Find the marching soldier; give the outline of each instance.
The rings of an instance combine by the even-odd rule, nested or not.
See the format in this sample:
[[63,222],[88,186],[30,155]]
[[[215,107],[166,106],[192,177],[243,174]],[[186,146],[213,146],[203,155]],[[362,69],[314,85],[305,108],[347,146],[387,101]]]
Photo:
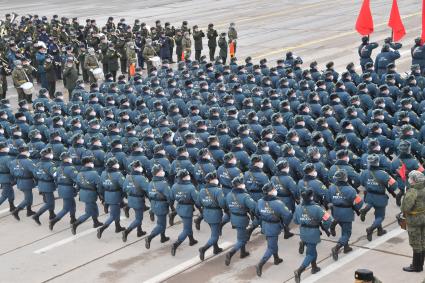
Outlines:
[[0,206],[4,201],[8,200],[9,204],[9,209],[12,213],[16,208],[14,204],[14,200],[15,196],[13,188],[13,184],[16,182],[12,176],[13,172],[13,168],[10,167],[10,164],[13,159],[8,155],[9,151],[9,147],[6,142],[2,141],[0,143],[0,183],[1,191],[0,202]]
[[256,203],[251,197],[248,193],[245,188],[245,183],[243,177],[239,176],[232,180],[232,191],[227,194],[226,199],[226,204],[230,214],[230,220],[233,228],[237,230],[237,241],[230,251],[226,254],[225,265],[229,266],[231,262],[231,259],[236,252],[240,250],[240,258],[244,258],[250,255],[246,250],[246,245],[249,239],[249,235],[247,229],[249,222],[248,212],[251,215],[256,215],[257,211]]
[[16,180],[17,188],[23,192],[24,198],[20,204],[16,208],[11,214],[18,220],[20,220],[19,213],[22,210],[26,207],[27,209],[27,217],[33,216],[35,213],[31,208],[33,201],[33,194],[32,190],[35,186],[35,178],[34,174],[37,169],[33,161],[29,159],[30,155],[29,148],[25,145],[23,145],[18,148],[19,153],[16,158],[16,159],[12,161],[10,166],[12,175]]
[[77,227],[87,220],[91,216],[93,220],[93,228],[98,228],[104,224],[98,221],[99,212],[98,207],[96,202],[100,193],[101,180],[99,175],[94,168],[94,158],[91,156],[87,156],[82,159],[82,164],[83,166],[77,176],[76,184],[79,191],[79,197],[80,201],[85,203],[85,214],[82,215],[72,224],[71,229],[72,234],[75,235]]
[[317,265],[317,244],[321,242],[320,235],[321,233],[319,227],[321,227],[327,232],[330,226],[333,221],[333,217],[313,201],[313,192],[310,188],[301,192],[302,204],[296,208],[294,216],[294,223],[300,225],[300,236],[301,240],[306,246],[306,255],[304,260],[298,269],[294,271],[295,278],[295,282],[299,283],[301,280],[301,273],[311,264],[312,269],[311,271],[313,275],[321,270]]
[[127,195],[128,201],[128,207],[133,209],[135,213],[135,219],[127,228],[123,233],[122,238],[123,242],[126,242],[129,234],[133,229],[137,227],[137,237],[141,237],[147,233],[142,230],[143,213],[146,207],[145,202],[145,197],[147,197],[148,191],[149,182],[143,175],[143,168],[141,163],[137,159],[130,164],[131,169],[129,171],[130,174],[127,175],[123,185],[123,189]]
[[166,225],[166,219],[169,212],[169,206],[173,207],[173,203],[172,194],[168,183],[165,177],[165,173],[160,164],[152,166],[152,181],[149,183],[148,192],[149,199],[151,203],[151,208],[156,217],[157,222],[156,225],[148,237],[145,238],[145,245],[146,249],[150,249],[151,242],[157,235],[161,234],[161,244],[166,242],[170,239],[165,235]]
[[267,244],[267,249],[261,260],[256,266],[256,270],[257,276],[261,277],[262,273],[262,269],[264,265],[273,254],[274,260],[274,264],[277,265],[284,261],[278,256],[278,237],[280,234],[283,226],[288,226],[292,219],[292,214],[281,200],[278,199],[277,194],[277,188],[270,183],[265,184],[262,189],[265,196],[259,200],[257,206],[258,212],[261,222],[262,233],[266,236]]
[[61,163],[59,167],[58,167],[54,176],[55,178],[55,182],[57,185],[58,193],[59,197],[63,199],[63,206],[62,210],[57,213],[56,217],[50,220],[49,225],[49,229],[53,230],[54,225],[58,222],[68,213],[70,214],[70,224],[72,224],[76,221],[75,214],[76,210],[76,206],[75,197],[77,196],[77,192],[75,188],[76,180],[78,172],[72,164],[72,159],[69,153],[64,152],[60,155]]
[[123,195],[123,186],[125,179],[123,175],[120,171],[120,164],[116,158],[112,157],[107,160],[106,165],[106,170],[102,174],[100,178],[101,180],[99,191],[103,198],[104,204],[108,206],[109,210],[109,216],[103,225],[97,231],[97,238],[100,239],[103,233],[109,226],[113,222],[115,222],[115,233],[119,233],[125,230],[120,224],[120,205],[122,201]]
[[367,193],[364,198],[366,205],[363,209],[360,210],[360,218],[364,223],[367,212],[373,207],[375,211],[375,219],[372,225],[366,229],[366,232],[368,241],[372,241],[372,235],[374,230],[377,229],[377,235],[381,236],[387,233],[383,228],[382,223],[385,217],[386,206],[388,205],[388,197],[385,191],[387,191],[394,197],[396,197],[395,191],[398,189],[397,183],[388,173],[380,169],[379,165],[379,155],[373,154],[368,156],[368,170],[363,170],[360,177],[362,186],[365,188]]
[[209,172],[205,177],[205,186],[199,193],[197,202],[198,206],[202,207],[204,220],[209,224],[211,232],[210,237],[206,244],[199,249],[199,258],[203,261],[205,257],[205,252],[213,245],[213,253],[216,255],[223,251],[218,245],[219,238],[221,229],[220,230],[220,225],[222,221],[223,214],[222,210],[226,208],[226,204],[225,197],[219,183],[218,177],[216,172]]
[[348,184],[348,177],[345,170],[337,170],[334,177],[335,183],[330,186],[328,194],[328,202],[332,204],[332,216],[334,217],[334,221],[329,229],[333,237],[336,235],[335,230],[335,225],[340,225],[342,230],[341,235],[336,246],[332,248],[332,255],[334,260],[338,260],[338,252],[343,246],[344,250],[344,253],[348,253],[352,251],[352,249],[349,245],[349,240],[351,236],[352,227],[352,223],[354,220],[354,211],[359,211],[363,204],[363,201],[357,193],[355,189]]

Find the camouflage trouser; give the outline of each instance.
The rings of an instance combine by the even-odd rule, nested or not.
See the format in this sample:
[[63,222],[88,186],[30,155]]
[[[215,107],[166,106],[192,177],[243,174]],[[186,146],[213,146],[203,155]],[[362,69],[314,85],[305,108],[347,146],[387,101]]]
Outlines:
[[425,225],[423,226],[408,226],[408,229],[409,243],[415,252],[418,252],[425,251]]

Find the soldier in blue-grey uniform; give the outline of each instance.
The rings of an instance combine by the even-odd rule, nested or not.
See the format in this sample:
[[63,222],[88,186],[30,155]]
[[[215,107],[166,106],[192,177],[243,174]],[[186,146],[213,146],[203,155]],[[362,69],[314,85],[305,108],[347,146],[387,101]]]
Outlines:
[[218,245],[218,242],[220,234],[220,225],[222,221],[223,211],[226,207],[225,197],[219,183],[218,177],[216,171],[208,173],[205,177],[205,181],[206,183],[203,189],[201,189],[197,199],[198,206],[202,207],[203,212],[204,220],[209,224],[211,232],[210,237],[206,244],[199,249],[199,258],[204,261],[205,253],[212,245],[213,247],[213,253],[217,254],[223,251]]
[[366,205],[360,212],[361,221],[364,221],[367,213],[371,208],[374,208],[375,214],[375,219],[372,225],[366,229],[367,239],[372,242],[372,235],[374,230],[377,229],[377,235],[380,236],[386,234],[386,230],[383,229],[382,224],[385,217],[386,206],[388,205],[388,196],[386,193],[387,190],[393,197],[396,197],[395,191],[398,189],[397,182],[386,172],[380,169],[379,156],[375,154],[368,156],[368,169],[361,172],[361,182],[367,193],[364,198]]
[[76,186],[79,191],[79,197],[80,201],[85,203],[85,214],[82,215],[72,224],[71,229],[72,234],[75,235],[77,227],[84,222],[91,216],[93,220],[93,228],[98,228],[104,224],[98,221],[99,212],[98,207],[96,202],[100,194],[101,180],[100,176],[94,168],[94,158],[91,156],[87,156],[82,159],[82,167],[80,171],[77,176]]
[[271,183],[267,183],[262,189],[264,196],[259,200],[257,205],[258,213],[261,223],[262,233],[266,236],[267,244],[267,248],[265,253],[256,267],[257,276],[261,277],[262,273],[262,269],[264,265],[273,254],[274,260],[274,264],[277,265],[283,261],[278,254],[278,237],[280,234],[283,227],[289,225],[292,219],[292,214],[282,201],[277,196],[277,188]]
[[175,256],[178,246],[187,238],[189,238],[189,245],[192,246],[199,242],[193,238],[192,221],[193,217],[194,207],[198,198],[198,193],[196,189],[191,182],[191,178],[189,173],[186,169],[182,169],[177,172],[177,182],[172,186],[171,191],[171,200],[177,202],[176,210],[183,223],[183,231],[179,234],[178,238],[172,245],[171,252],[172,256]]
[[349,245],[349,240],[351,236],[352,228],[352,223],[354,220],[354,211],[359,211],[363,205],[363,201],[354,188],[348,184],[348,177],[345,170],[337,170],[334,176],[335,183],[330,186],[327,197],[328,198],[328,202],[332,204],[332,215],[335,219],[330,228],[331,235],[336,236],[335,227],[337,224],[341,226],[341,235],[335,247],[332,248],[332,255],[334,260],[338,260],[338,252],[343,246],[344,250],[344,253],[348,253],[352,251],[352,249]]
[[66,152],[61,154],[60,158],[62,162],[57,169],[55,175],[54,175],[59,197],[63,200],[63,207],[61,211],[59,211],[54,219],[50,220],[49,227],[50,230],[53,230],[54,225],[64,217],[68,212],[70,215],[70,224],[73,224],[76,220],[75,216],[76,210],[76,206],[75,197],[77,196],[76,185],[77,176],[78,172],[72,163],[72,158],[70,154]]
[[239,176],[232,180],[232,186],[233,188],[231,192],[227,194],[226,199],[226,204],[230,214],[230,220],[233,228],[237,230],[237,242],[232,248],[226,255],[225,264],[226,266],[230,265],[231,259],[234,254],[238,251],[241,250],[240,257],[243,258],[249,256],[249,252],[246,251],[246,245],[249,239],[249,236],[247,228],[250,220],[248,214],[252,215],[256,215],[257,211],[256,203],[248,193],[245,188],[245,182],[243,177]]
[[[277,174],[271,178],[271,182],[273,186],[277,189],[277,196],[293,214],[295,210],[295,203],[299,204],[300,200],[300,196],[299,191],[297,185],[290,175],[289,172],[289,165],[286,160],[282,160],[277,163]],[[284,238],[287,239],[293,236],[294,234],[290,232],[289,228],[286,224],[283,228],[284,230]]]
[[149,183],[148,192],[149,199],[151,203],[151,208],[155,216],[157,221],[156,225],[148,237],[145,238],[145,247],[149,250],[152,239],[161,233],[161,244],[166,242],[170,239],[165,235],[166,225],[166,219],[169,212],[169,207],[175,202],[172,200],[170,187],[165,177],[165,172],[162,167],[158,163],[152,167],[152,181]]
[[27,216],[33,216],[35,213],[31,208],[33,201],[33,193],[32,191],[36,184],[34,174],[36,170],[36,166],[33,161],[29,159],[30,154],[29,149],[25,144],[18,149],[19,153],[15,160],[11,161],[10,166],[11,172],[17,184],[17,188],[23,192],[24,198],[20,204],[16,208],[11,214],[18,220],[20,220],[19,211],[27,207]]
[[56,172],[56,168],[53,162],[53,153],[52,148],[46,147],[40,152],[41,156],[40,161],[36,164],[36,169],[33,173],[37,181],[39,193],[43,196],[43,200],[44,204],[36,213],[32,218],[38,225],[41,225],[39,218],[45,211],[49,210],[49,220],[53,220],[56,216],[54,212],[55,204],[54,192],[56,189],[56,185],[54,181],[54,175]]
[[311,264],[312,270],[311,268],[312,275],[320,271],[320,269],[317,265],[317,244],[321,242],[320,235],[321,233],[319,227],[322,227],[327,233],[330,226],[333,221],[333,217],[329,214],[321,207],[316,204],[313,200],[313,192],[310,188],[301,192],[302,204],[296,207],[294,218],[294,223],[300,225],[300,236],[301,240],[306,246],[306,255],[304,260],[298,269],[294,271],[295,278],[295,282],[299,283],[301,280],[301,273]]
[[137,236],[140,237],[146,234],[146,232],[142,230],[143,213],[146,206],[145,203],[145,199],[148,195],[148,191],[149,183],[147,179],[143,174],[143,167],[140,161],[136,160],[130,164],[129,173],[126,177],[123,186],[123,190],[127,195],[128,203],[128,207],[133,209],[135,213],[135,219],[127,228],[123,233],[122,238],[123,242],[126,242],[129,234],[133,229],[137,227]]
[[98,228],[97,233],[97,238],[100,239],[103,233],[109,226],[113,222],[115,222],[115,233],[119,233],[125,230],[120,224],[120,205],[123,199],[124,193],[123,186],[125,179],[123,175],[120,171],[120,165],[117,159],[112,157],[107,160],[105,170],[100,177],[101,179],[99,190],[104,199],[104,203],[109,206],[109,216],[105,222],[102,226]]
[[8,154],[9,152],[9,147],[6,142],[2,141],[0,144],[0,185],[1,191],[0,202],[0,206],[4,201],[8,200],[9,204],[9,212],[13,212],[16,208],[14,204],[15,195],[14,193],[13,186],[15,182],[14,178],[12,176],[13,172],[13,168],[10,167],[12,159]]

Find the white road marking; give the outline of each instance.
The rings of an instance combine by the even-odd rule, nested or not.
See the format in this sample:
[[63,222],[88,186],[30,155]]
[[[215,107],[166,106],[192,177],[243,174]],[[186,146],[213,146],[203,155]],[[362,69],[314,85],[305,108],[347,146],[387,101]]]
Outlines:
[[[97,228],[91,228],[82,232],[77,232],[77,234],[72,236],[56,242],[47,246],[37,250],[32,253],[36,254],[43,254],[50,250],[54,249],[61,246],[69,243],[77,239],[93,233],[97,231]],[[126,219],[128,218],[122,217],[119,218],[122,220]]]
[[[160,282],[164,281],[177,274],[192,267],[200,262],[199,255],[197,254],[196,256],[160,274],[147,280],[143,281],[145,283],[153,283]],[[220,248],[226,249],[233,245],[233,243],[229,242],[224,242],[220,244]],[[213,256],[213,251],[212,246],[205,254],[205,260]]]
[[305,283],[312,283],[317,282],[324,277],[334,272],[343,266],[347,264],[370,251],[371,250],[384,243],[390,239],[399,235],[406,231],[402,230],[399,226],[397,228],[389,232],[385,235],[378,238],[370,242],[363,247],[365,248],[358,248],[346,256],[340,257],[339,260],[329,265],[324,268],[318,273],[314,275],[311,275],[301,282]]

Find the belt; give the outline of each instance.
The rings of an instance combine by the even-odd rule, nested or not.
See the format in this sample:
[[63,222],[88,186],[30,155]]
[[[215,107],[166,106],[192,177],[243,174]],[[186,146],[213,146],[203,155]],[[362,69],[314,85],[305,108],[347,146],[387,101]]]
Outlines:
[[367,191],[367,193],[369,193],[379,195],[385,195],[385,192],[381,192],[371,191]]
[[128,195],[132,197],[143,198],[143,196],[141,195],[133,194],[131,193]]
[[286,197],[287,198],[293,196],[289,194],[287,195],[283,195],[279,194],[281,195],[278,194],[278,197]]
[[105,191],[112,192],[120,192],[120,190],[109,189],[105,189]]
[[414,216],[425,212],[425,210],[420,210],[422,211],[414,211],[408,212],[408,215],[410,215]]
[[241,213],[239,213],[229,212],[234,215],[239,216],[247,217],[247,216],[246,212],[245,214]]
[[180,202],[177,204],[184,205],[190,205],[191,206],[195,204],[191,203],[180,203]]
[[16,179],[33,179],[33,177],[19,177]]
[[349,205],[337,205],[333,204],[334,207],[346,208],[350,208],[353,206]]
[[262,190],[249,190],[248,193],[262,193]]
[[301,224],[301,227],[308,228],[319,228],[319,225],[307,224]]
[[80,191],[81,190],[93,191],[96,192],[96,189],[92,188],[88,188],[80,187]]
[[221,208],[219,207],[205,207],[205,209],[217,210],[221,210]]
[[281,223],[281,221],[279,220],[272,221],[266,220],[261,220],[267,223],[272,223],[276,224],[277,223]]
[[73,184],[71,183],[66,183],[68,184],[62,183],[58,183],[58,186],[71,186],[72,188]]

